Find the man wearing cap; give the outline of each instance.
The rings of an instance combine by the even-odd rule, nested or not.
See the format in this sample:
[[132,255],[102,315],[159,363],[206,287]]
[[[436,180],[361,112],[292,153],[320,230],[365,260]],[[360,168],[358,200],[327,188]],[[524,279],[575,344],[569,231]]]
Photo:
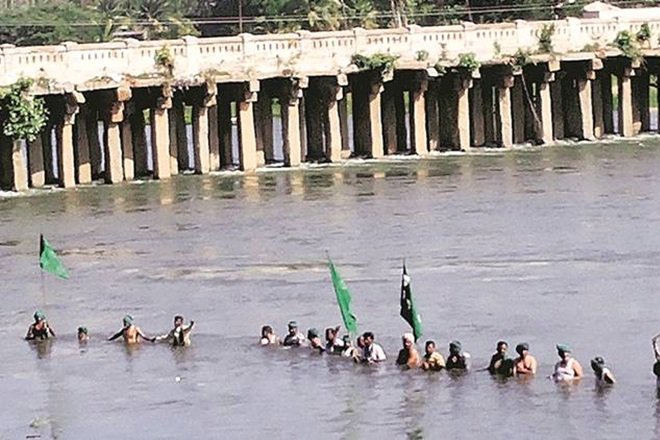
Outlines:
[[315,350],[318,350],[319,354],[325,353],[325,348],[320,338],[319,331],[315,328],[309,328],[307,334],[307,338],[310,343],[310,347]]
[[34,321],[30,326],[25,337],[26,340],[46,340],[52,337],[55,337],[55,333],[47,322],[45,313],[41,310],[37,310],[33,315]]
[[382,362],[386,360],[386,356],[384,350],[379,344],[375,343],[375,335],[371,332],[365,332],[363,335],[364,344],[363,353],[361,361],[365,363],[377,363]]
[[288,333],[285,337],[283,341],[283,346],[299,346],[303,344],[305,340],[305,337],[302,333],[298,331],[298,326],[296,321],[290,321],[288,324]]
[[559,344],[556,346],[558,355],[561,360],[555,364],[554,372],[552,376],[554,380],[559,382],[566,381],[570,381],[581,378],[583,375],[583,371],[581,366],[578,361],[573,358],[570,347],[564,344]]
[[174,328],[166,334],[158,336],[154,339],[157,341],[165,341],[174,347],[181,346],[190,346],[191,344],[190,334],[194,326],[195,322],[191,320],[188,326],[184,326],[184,317],[180,315],[176,315],[174,318]]
[[140,328],[134,325],[134,318],[130,315],[125,315],[123,319],[123,328],[116,333],[107,340],[112,341],[122,336],[126,344],[135,344],[140,342],[140,338],[154,343],[156,338],[150,338],[144,335]]
[[414,335],[411,333],[405,333],[402,337],[402,343],[403,347],[399,352],[396,362],[397,365],[404,367],[407,369],[417,368],[420,363],[420,357],[414,343]]
[[450,342],[449,347],[449,355],[446,362],[446,370],[460,370],[467,371],[469,368],[469,353],[462,353],[462,345],[459,341],[455,340]]
[[514,361],[514,375],[535,375],[537,370],[537,361],[533,356],[529,354],[529,344],[525,342],[516,345],[516,351],[519,356]]

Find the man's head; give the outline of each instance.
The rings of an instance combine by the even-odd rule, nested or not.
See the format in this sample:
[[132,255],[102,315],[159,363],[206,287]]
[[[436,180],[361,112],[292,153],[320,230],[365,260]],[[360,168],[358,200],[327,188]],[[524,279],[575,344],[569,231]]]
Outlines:
[[525,342],[521,343],[516,346],[516,351],[521,358],[525,358],[527,356],[529,349],[529,344]]
[[315,328],[310,328],[307,333],[307,337],[309,340],[313,340],[314,339],[319,338],[319,333],[317,329]]
[[273,330],[271,326],[267,325],[266,325],[262,327],[261,332],[262,337],[267,337],[273,333]]
[[342,338],[342,340],[344,344],[345,347],[348,347],[352,345],[352,341],[351,340],[350,335],[344,335]]
[[77,334],[78,340],[82,341],[88,339],[88,331],[87,327],[83,326],[79,326],[77,330]]
[[334,328],[326,328],[325,331],[325,339],[330,342],[335,340],[335,339],[337,335],[338,329]]
[[593,359],[590,361],[592,369],[595,373],[599,373],[602,372],[602,371],[605,366],[605,361],[602,357],[598,356]]
[[411,333],[405,333],[402,337],[402,344],[405,349],[411,349],[414,344],[414,335]]
[[364,344],[367,348],[368,347],[372,345],[375,339],[375,337],[373,333],[371,332],[366,332],[363,334]]
[[451,355],[459,355],[462,349],[462,346],[460,342],[456,340],[450,342],[449,347],[449,351]]
[[297,331],[298,327],[297,322],[292,320],[293,321],[289,321],[288,326],[288,330],[289,334],[294,335],[298,332]]
[[356,345],[361,349],[365,347],[365,340],[364,335],[362,335],[358,337],[356,341]]
[[184,321],[184,317],[180,315],[176,315],[174,318],[174,327],[178,327],[183,325]]
[[46,316],[45,313],[41,310],[36,310],[33,316],[35,322],[38,323],[46,320]]
[[497,344],[497,352],[501,354],[505,354],[508,349],[508,345],[506,341],[500,340]]
[[427,340],[425,344],[425,350],[427,355],[430,355],[435,352],[436,348],[436,345],[434,341],[432,340]]
[[569,346],[565,344],[557,344],[556,347],[558,355],[562,360],[567,360],[571,355],[571,350]]
[[124,327],[128,327],[134,324],[134,318],[129,314],[128,314],[123,317],[123,323]]

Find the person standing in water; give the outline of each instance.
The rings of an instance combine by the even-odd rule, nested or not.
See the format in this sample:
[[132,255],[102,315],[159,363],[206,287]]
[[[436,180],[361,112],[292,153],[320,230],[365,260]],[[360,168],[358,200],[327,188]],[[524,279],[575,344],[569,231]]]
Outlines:
[[37,310],[33,315],[34,321],[29,327],[24,340],[46,340],[55,337],[55,333],[47,321],[45,313],[41,310]]
[[320,338],[319,331],[315,328],[310,328],[307,333],[307,337],[310,343],[310,347],[315,350],[317,350],[321,354],[325,352],[325,348]]
[[445,361],[443,357],[440,353],[436,351],[436,343],[432,340],[427,340],[425,346],[425,352],[424,359],[422,365],[422,369],[426,371],[439,371],[445,368]]
[[590,363],[596,377],[596,382],[597,386],[611,385],[616,382],[614,377],[611,371],[605,365],[605,361],[602,357],[598,356],[592,359]]
[[375,335],[371,332],[366,332],[363,334],[364,344],[363,354],[361,360],[361,361],[369,364],[382,362],[386,360],[386,356],[384,351],[382,347],[375,342]]
[[154,341],[165,341],[174,347],[181,346],[190,346],[191,344],[190,334],[194,326],[195,322],[191,320],[188,326],[184,326],[184,318],[180,315],[176,315],[174,318],[174,328],[166,334],[156,337]]
[[653,371],[656,377],[656,390],[660,399],[660,345],[658,342],[660,338],[660,333],[652,338],[652,345],[654,352],[655,362],[653,367]]
[[496,351],[492,356],[489,365],[487,369],[490,374],[496,374],[505,376],[509,376],[513,375],[513,364],[511,360],[507,357],[508,343],[505,341],[501,340],[497,342]]
[[555,381],[560,382],[573,381],[571,380],[580,379],[583,375],[583,371],[581,366],[577,360],[573,358],[570,347],[564,344],[559,344],[556,346],[558,355],[560,357],[560,361],[555,364],[554,371],[552,377]]
[[261,330],[261,334],[260,345],[279,345],[281,342],[280,338],[276,335],[270,325],[264,325]]
[[305,340],[305,336],[302,333],[298,331],[298,326],[295,320],[288,323],[288,333],[285,337],[283,343],[284,346],[299,346],[303,344]]
[[535,375],[537,370],[537,361],[533,356],[529,354],[529,343],[521,343],[516,346],[516,352],[518,353],[519,357],[514,360],[514,375]]
[[460,342],[455,340],[450,342],[449,347],[449,355],[447,359],[446,366],[446,370],[461,370],[465,371],[469,370],[469,353],[462,353],[462,346]]
[[345,345],[342,339],[340,339],[338,335],[340,327],[338,326],[334,328],[325,328],[325,338],[326,342],[325,347],[326,352],[330,354],[341,355],[344,350]]
[[402,343],[403,347],[399,352],[396,362],[397,365],[406,367],[406,369],[410,369],[417,368],[420,363],[420,357],[414,343],[414,335],[411,333],[405,333],[402,337]]
[[77,338],[79,343],[81,344],[85,344],[89,341],[88,328],[84,326],[80,326],[77,330]]
[[135,344],[139,343],[141,339],[152,342],[155,342],[156,337],[150,338],[144,335],[140,328],[134,325],[134,318],[130,315],[125,315],[123,319],[123,328],[116,333],[107,340],[109,341],[113,341],[122,336],[126,344]]

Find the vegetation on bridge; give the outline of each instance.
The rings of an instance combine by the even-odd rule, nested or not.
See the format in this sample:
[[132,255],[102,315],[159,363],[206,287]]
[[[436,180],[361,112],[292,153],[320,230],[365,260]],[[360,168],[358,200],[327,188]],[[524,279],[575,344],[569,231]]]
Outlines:
[[436,25],[457,23],[461,21],[486,22],[562,18],[567,15],[578,15],[586,0],[578,0],[558,8],[554,0],[221,0],[0,0],[0,44],[33,45],[55,44],[63,41],[92,42],[107,41],[115,37],[133,37],[143,39],[175,38],[184,35],[229,35],[241,32],[259,33],[304,30],[333,30],[348,29],[359,26],[366,28],[389,27],[413,24],[424,25]]

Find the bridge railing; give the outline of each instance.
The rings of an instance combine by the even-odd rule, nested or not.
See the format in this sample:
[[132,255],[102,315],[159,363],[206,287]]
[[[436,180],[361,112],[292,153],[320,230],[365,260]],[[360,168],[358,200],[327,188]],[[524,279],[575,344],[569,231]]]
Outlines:
[[[438,59],[455,60],[462,53],[472,52],[482,62],[504,55],[512,55],[520,48],[535,51],[538,47],[538,36],[544,26],[554,25],[555,29],[552,39],[554,50],[559,53],[582,51],[587,45],[605,47],[623,30],[637,32],[645,22],[642,10],[639,19],[613,20],[571,18],[559,21],[516,22],[495,24],[482,24],[464,23],[460,25],[429,27],[410,26],[406,28],[366,30],[358,28],[351,30],[331,32],[301,32],[282,34],[258,35],[243,34],[238,36],[207,38],[185,37],[177,40],[139,41],[130,39],[96,44],[63,43],[59,45],[26,47],[0,46],[0,86],[10,85],[20,77],[29,77],[48,83],[77,86],[103,79],[118,82],[127,77],[139,78],[162,74],[162,67],[157,66],[154,60],[157,52],[166,45],[173,56],[175,78],[183,80],[211,72],[240,80],[286,75],[336,74],[350,64],[351,55],[358,53],[368,55],[380,52],[388,52],[399,56],[404,60],[414,60],[420,51],[428,52],[428,63],[435,63]],[[660,21],[648,22],[653,36],[650,43],[655,48],[660,30]]]

